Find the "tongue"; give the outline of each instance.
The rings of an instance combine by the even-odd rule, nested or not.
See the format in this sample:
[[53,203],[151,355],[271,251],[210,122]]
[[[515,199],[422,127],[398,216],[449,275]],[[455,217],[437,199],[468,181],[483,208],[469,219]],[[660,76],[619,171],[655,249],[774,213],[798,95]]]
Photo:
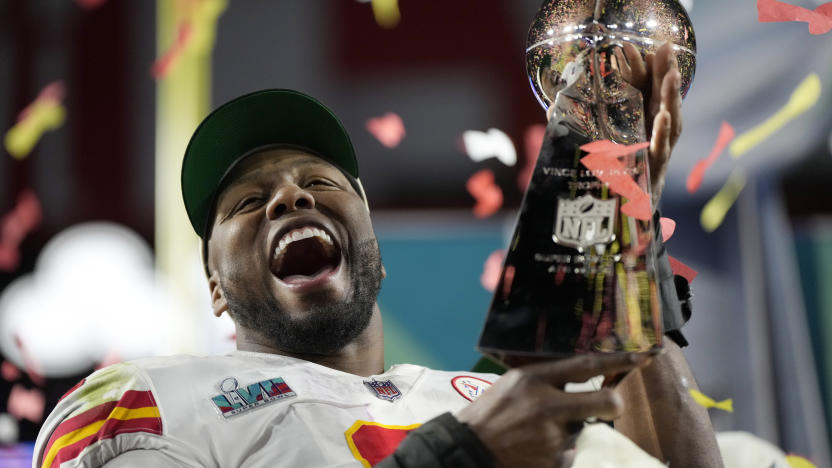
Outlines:
[[311,275],[307,276],[307,275],[296,274],[281,278],[282,281],[289,284],[299,284],[313,280],[326,274],[330,273],[335,270],[331,265],[327,265],[322,268],[316,272]]

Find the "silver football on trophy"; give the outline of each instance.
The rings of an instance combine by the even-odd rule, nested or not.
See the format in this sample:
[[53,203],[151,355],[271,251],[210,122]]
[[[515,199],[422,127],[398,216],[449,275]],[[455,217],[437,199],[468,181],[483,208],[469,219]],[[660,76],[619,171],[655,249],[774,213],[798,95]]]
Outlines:
[[[533,91],[544,108],[548,108],[558,92],[575,80],[570,74],[573,69],[591,69],[601,87],[609,86],[613,95],[624,80],[630,81],[628,75],[638,64],[631,64],[636,52],[644,59],[666,42],[671,42],[682,75],[681,92],[684,98],[694,77],[696,45],[694,32],[689,16],[678,0],[545,0],[530,28],[526,46],[527,72]],[[577,61],[589,61],[589,66],[579,67],[570,66]]]

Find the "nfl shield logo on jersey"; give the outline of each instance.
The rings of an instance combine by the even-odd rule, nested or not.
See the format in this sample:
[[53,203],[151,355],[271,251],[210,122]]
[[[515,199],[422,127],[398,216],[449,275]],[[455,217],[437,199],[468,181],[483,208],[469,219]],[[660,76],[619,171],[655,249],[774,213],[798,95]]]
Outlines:
[[364,382],[369,388],[373,390],[378,398],[385,400],[392,401],[402,396],[402,394],[398,388],[393,384],[391,380],[380,381],[372,380]]

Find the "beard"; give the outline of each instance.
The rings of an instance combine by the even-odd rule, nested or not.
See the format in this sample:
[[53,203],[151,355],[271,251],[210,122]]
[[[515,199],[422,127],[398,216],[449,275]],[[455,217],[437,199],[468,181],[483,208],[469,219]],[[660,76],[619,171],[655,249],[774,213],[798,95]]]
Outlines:
[[220,280],[220,285],[228,305],[229,313],[237,324],[256,332],[266,339],[268,344],[282,350],[298,354],[315,354],[328,355],[335,354],[358,337],[369,324],[381,285],[382,273],[381,259],[377,241],[373,239],[361,243],[345,253],[345,261],[350,270],[352,296],[346,300],[316,305],[299,318],[292,317],[271,295],[260,296],[245,288],[240,296],[232,292]]

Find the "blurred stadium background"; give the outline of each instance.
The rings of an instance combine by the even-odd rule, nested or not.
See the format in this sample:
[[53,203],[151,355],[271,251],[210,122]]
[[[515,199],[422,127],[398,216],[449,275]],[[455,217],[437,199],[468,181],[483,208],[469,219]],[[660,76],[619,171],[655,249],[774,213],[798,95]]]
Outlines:
[[[215,106],[245,92],[271,87],[295,88],[318,97],[343,119],[356,147],[388,276],[381,292],[388,363],[411,362],[446,369],[470,368],[479,358],[474,348],[490,299],[485,261],[505,244],[522,196],[522,180],[537,151],[544,114],[528,87],[523,56],[526,31],[540,0],[359,1],[355,0],[0,0],[0,121],[5,132],[20,124],[21,114],[51,82],[63,83],[63,99],[31,113],[60,124],[42,134],[29,152],[0,154],[0,466],[27,466],[40,423],[66,389],[100,365],[153,354],[225,352],[234,348],[231,321],[211,316],[195,238],[187,222],[178,190],[179,164],[188,138],[200,119]],[[699,42],[696,77],[684,105],[684,130],[669,171],[661,212],[678,223],[669,253],[696,270],[694,315],[684,331],[692,345],[685,350],[703,391],[717,400],[734,398],[734,413],[710,410],[718,431],[749,431],[788,451],[807,456],[819,466],[830,466],[830,423],[832,412],[832,111],[832,33],[810,35],[805,22],[759,23],[755,1],[713,2],[686,0]],[[706,173],[701,189],[692,195],[684,188],[690,170],[712,149],[724,120],[742,135],[781,110],[800,83],[813,72],[821,79],[821,98],[738,159],[725,152]],[[733,175],[745,175],[735,203],[723,202],[724,221],[710,233],[699,224],[702,209]],[[482,170],[490,171],[503,200],[486,213],[474,212],[477,200],[465,183]],[[814,9],[823,1],[790,0],[792,4]],[[478,152],[500,156],[482,160],[468,155]]]

